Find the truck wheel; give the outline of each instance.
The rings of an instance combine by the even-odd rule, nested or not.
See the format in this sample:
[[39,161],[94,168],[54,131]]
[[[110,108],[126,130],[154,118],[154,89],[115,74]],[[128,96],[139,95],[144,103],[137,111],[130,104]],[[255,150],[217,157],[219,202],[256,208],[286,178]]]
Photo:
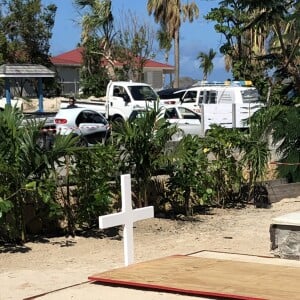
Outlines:
[[124,119],[120,116],[117,116],[113,118],[112,121],[113,123],[117,123],[121,124],[124,123]]
[[115,116],[112,120],[111,126],[113,131],[116,129],[121,128],[122,128],[125,122],[125,120],[120,116]]

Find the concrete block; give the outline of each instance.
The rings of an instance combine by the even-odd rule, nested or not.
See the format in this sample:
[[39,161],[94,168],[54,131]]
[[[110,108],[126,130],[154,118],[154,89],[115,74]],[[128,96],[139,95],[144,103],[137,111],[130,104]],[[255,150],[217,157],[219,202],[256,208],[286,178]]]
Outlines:
[[280,216],[272,220],[272,224],[270,226],[270,231],[271,249],[275,256],[282,258],[300,260],[300,211]]

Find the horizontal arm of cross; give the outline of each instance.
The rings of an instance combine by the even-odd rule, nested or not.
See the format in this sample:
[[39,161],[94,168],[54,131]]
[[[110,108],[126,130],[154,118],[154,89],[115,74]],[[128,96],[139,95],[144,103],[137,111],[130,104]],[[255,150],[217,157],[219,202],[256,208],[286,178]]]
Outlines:
[[115,213],[110,215],[100,216],[99,219],[99,226],[101,229],[106,228],[118,226],[126,224],[127,220],[127,214],[126,214],[123,212],[118,212],[120,213]]
[[154,216],[154,210],[153,206],[148,206],[150,207],[146,207],[133,210],[133,213],[132,218],[133,222],[134,222],[145,219],[149,218],[153,218]]

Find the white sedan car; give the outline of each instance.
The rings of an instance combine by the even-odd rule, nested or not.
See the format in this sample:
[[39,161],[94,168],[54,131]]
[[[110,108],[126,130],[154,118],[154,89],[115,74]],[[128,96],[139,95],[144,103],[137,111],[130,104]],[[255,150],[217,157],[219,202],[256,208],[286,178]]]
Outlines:
[[[180,131],[173,136],[172,135],[172,140],[175,141],[181,140],[183,136],[188,134],[193,135],[201,136],[201,116],[193,111],[189,109],[179,105],[169,105],[162,108],[163,116],[168,122],[172,124],[176,124]],[[145,111],[141,110],[134,110],[128,120],[132,120],[139,117]]]
[[110,126],[108,122],[102,114],[96,111],[87,108],[81,107],[77,107],[75,108],[63,108],[58,111],[54,118],[54,122],[56,126],[56,134],[67,135],[72,134],[75,136],[79,136],[80,140],[83,145],[95,144],[101,142],[105,142],[110,134]]

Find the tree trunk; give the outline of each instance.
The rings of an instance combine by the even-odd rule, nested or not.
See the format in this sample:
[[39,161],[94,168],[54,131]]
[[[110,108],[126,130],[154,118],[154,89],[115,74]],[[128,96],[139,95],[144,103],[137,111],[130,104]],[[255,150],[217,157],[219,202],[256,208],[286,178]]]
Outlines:
[[186,189],[184,192],[184,197],[185,213],[187,217],[192,216],[192,210],[190,202],[190,196],[191,194],[190,189]]
[[298,95],[300,95],[300,76],[298,75],[296,75],[295,78],[295,88],[297,92]]
[[174,50],[175,68],[175,73],[174,88],[178,88],[179,86],[179,75],[180,63],[179,54],[180,56],[179,49],[179,30],[178,28],[175,32],[174,41]]
[[26,230],[24,220],[24,214],[23,201],[22,197],[16,196],[14,200],[15,200],[14,209],[14,221],[13,236],[12,234],[11,238],[18,243],[23,244],[26,240]]

